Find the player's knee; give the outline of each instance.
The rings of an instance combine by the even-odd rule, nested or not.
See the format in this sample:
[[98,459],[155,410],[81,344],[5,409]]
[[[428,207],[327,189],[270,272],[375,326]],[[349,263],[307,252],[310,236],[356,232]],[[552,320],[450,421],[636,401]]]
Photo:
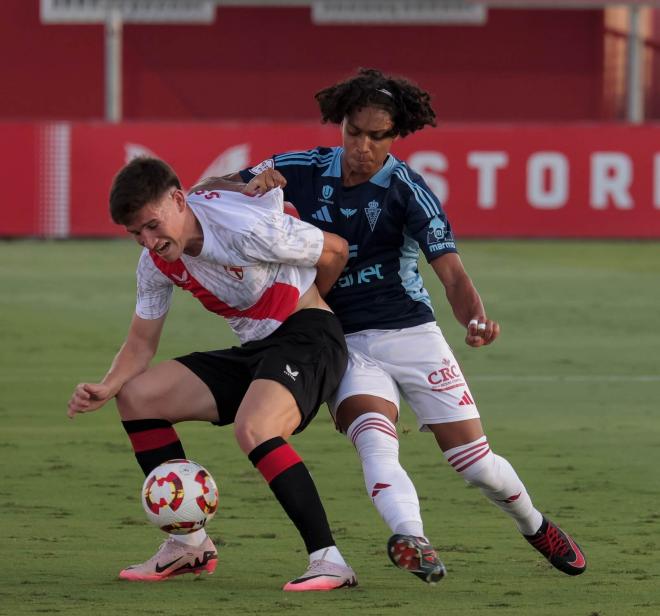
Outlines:
[[120,416],[122,420],[130,420],[146,418],[155,418],[160,416],[160,414],[155,414],[159,405],[154,404],[154,400],[147,390],[133,379],[124,384],[116,396],[116,403]]
[[239,409],[234,420],[234,434],[237,442],[244,453],[252,451],[255,447],[272,438],[279,437],[288,439],[300,424],[301,415],[296,404],[292,404],[274,408],[267,405],[261,406],[257,405]]
[[116,395],[116,405],[122,420],[130,420],[136,418],[136,411],[139,407],[139,404],[136,398],[138,397],[139,393],[137,389],[129,382],[125,383]]
[[275,436],[275,434],[265,435],[264,428],[250,418],[242,418],[237,415],[234,425],[234,434],[237,442],[242,451],[246,454],[250,453],[253,449],[266,440]]
[[490,451],[486,456],[468,468],[460,472],[460,474],[466,482],[473,486],[490,491],[499,491],[503,486],[503,482],[496,456]]

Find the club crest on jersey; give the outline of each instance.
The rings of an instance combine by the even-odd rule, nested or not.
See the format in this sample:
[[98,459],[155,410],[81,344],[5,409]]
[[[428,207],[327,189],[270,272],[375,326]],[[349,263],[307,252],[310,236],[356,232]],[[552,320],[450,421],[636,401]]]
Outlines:
[[370,227],[373,233],[377,221],[380,214],[382,210],[379,206],[379,202],[375,200],[369,202],[367,208],[364,210],[368,220]]
[[340,208],[340,211],[347,219],[351,217],[356,213],[357,213],[357,209]]
[[233,278],[238,279],[236,280],[242,281],[244,276],[243,268],[240,266],[223,266],[226,273]]

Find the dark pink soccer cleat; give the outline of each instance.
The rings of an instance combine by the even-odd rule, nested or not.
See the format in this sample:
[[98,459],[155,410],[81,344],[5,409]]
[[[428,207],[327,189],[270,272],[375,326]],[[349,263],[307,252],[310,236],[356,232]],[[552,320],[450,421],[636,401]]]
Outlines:
[[547,559],[554,567],[567,574],[574,576],[583,573],[586,569],[586,559],[583,552],[570,536],[549,520],[544,517],[540,529],[533,535],[524,535],[525,539]]

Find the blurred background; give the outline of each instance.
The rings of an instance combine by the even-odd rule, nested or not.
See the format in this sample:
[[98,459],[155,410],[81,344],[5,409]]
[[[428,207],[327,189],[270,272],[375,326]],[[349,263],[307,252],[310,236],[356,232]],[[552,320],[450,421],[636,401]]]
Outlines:
[[0,27],[0,133],[2,137],[0,180],[7,194],[0,205],[0,237],[99,237],[123,234],[109,220],[106,203],[109,184],[115,171],[134,155],[151,152],[172,164],[188,187],[203,175],[231,172],[288,149],[340,144],[339,129],[319,124],[314,92],[367,66],[408,77],[432,93],[439,126],[397,142],[393,152],[423,174],[446,208],[458,237],[546,237],[657,238],[660,234],[660,86],[660,0],[617,2],[602,0],[260,0],[3,0]]

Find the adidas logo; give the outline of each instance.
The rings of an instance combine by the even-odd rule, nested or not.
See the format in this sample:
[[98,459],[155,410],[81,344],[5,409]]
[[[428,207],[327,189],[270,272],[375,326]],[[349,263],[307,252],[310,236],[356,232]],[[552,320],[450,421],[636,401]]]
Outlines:
[[312,214],[312,218],[319,221],[328,222],[333,222],[332,218],[328,209],[325,205],[314,213]]
[[287,364],[285,367],[284,373],[288,376],[293,380],[295,381],[297,376],[299,375],[299,371],[297,371],[292,368]]
[[459,402],[459,406],[464,405],[474,405],[474,402],[467,391],[465,391],[460,401]]

